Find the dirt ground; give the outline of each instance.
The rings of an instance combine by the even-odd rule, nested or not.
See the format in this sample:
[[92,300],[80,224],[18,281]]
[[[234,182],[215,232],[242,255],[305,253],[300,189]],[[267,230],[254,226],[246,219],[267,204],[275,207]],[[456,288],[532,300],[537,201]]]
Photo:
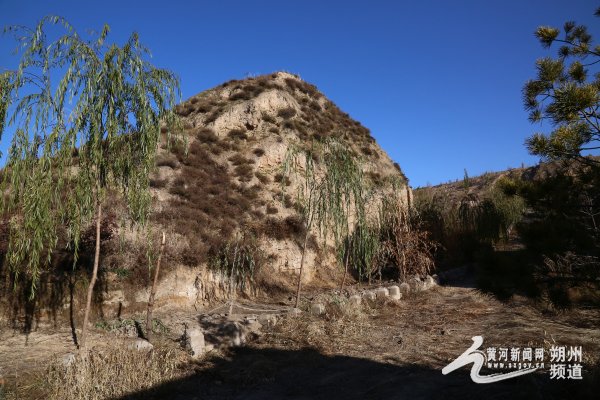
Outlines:
[[[374,399],[489,398],[494,399],[595,398],[600,387],[600,313],[597,309],[546,310],[525,298],[515,297],[508,302],[502,302],[473,288],[457,286],[440,286],[425,292],[410,295],[399,302],[391,302],[348,308],[334,295],[313,292],[308,297],[332,300],[323,316],[314,316],[304,313],[299,317],[286,317],[246,346],[209,354],[201,360],[188,363],[181,378],[145,392],[132,393],[122,399]],[[27,398],[30,377],[37,376],[51,358],[73,350],[70,329],[56,329],[24,335],[6,331],[0,333],[0,374],[4,375],[6,391],[11,394],[10,385],[20,384],[20,398]],[[470,365],[446,375],[441,374],[441,369],[472,345],[471,338],[477,335],[483,336],[482,350],[488,347],[545,347],[546,367],[534,373],[496,383],[476,384],[469,378]],[[583,346],[583,380],[550,380],[549,348],[553,346]],[[100,345],[111,338],[97,331],[91,341]],[[482,369],[481,374],[495,373]]]

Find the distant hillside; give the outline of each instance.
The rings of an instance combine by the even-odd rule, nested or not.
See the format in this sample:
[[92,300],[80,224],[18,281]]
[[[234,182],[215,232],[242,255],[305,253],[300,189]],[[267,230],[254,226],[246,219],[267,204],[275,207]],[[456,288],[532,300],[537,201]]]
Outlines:
[[[554,161],[552,162],[541,162],[534,166],[518,168],[512,168],[507,170],[494,172],[487,172],[481,175],[472,177],[457,179],[457,180],[432,186],[427,186],[414,189],[414,193],[416,197],[425,196],[435,196],[443,198],[447,200],[447,205],[457,205],[466,195],[473,195],[479,198],[483,197],[494,185],[498,180],[504,177],[515,180],[532,181],[539,181],[554,175],[559,172],[561,173],[572,174],[585,165],[578,161],[569,162],[563,161]],[[599,161],[600,157],[590,157]]]

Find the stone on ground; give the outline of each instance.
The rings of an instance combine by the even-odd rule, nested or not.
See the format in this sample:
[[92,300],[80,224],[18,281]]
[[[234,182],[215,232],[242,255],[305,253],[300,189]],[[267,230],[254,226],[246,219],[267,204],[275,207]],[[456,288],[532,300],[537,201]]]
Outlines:
[[143,339],[139,338],[137,338],[127,347],[132,350],[143,351],[148,351],[152,350],[154,346],[149,342]]
[[356,295],[356,294],[349,297],[349,302],[351,305],[355,305],[357,306],[361,304],[361,300],[362,300],[360,295]]
[[368,291],[364,293],[365,300],[366,299],[370,301],[374,301],[376,300],[376,296],[375,292],[371,291]]
[[423,290],[427,290],[432,288],[432,287],[436,286],[436,282],[434,278],[432,276],[428,275],[425,279],[423,283]]
[[389,297],[394,300],[398,300],[401,299],[402,295],[399,287],[395,285],[394,286],[390,286],[388,289],[389,293]]
[[272,327],[276,325],[277,321],[277,316],[274,314],[262,314],[258,316],[258,322],[262,325],[268,327]]
[[316,315],[321,315],[325,313],[325,308],[323,304],[319,303],[315,303],[311,305],[311,314]]
[[410,293],[411,289],[410,285],[408,283],[404,282],[399,285],[399,288],[402,295],[407,295]]
[[389,292],[387,288],[379,287],[381,288],[376,289],[375,293],[377,299],[383,299],[389,296]]
[[296,317],[301,315],[303,311],[298,308],[293,308],[288,311],[288,315],[293,316],[291,317]]
[[412,291],[417,292],[418,292],[424,289],[424,285],[420,278],[416,276],[409,280],[409,284]]
[[204,334],[200,328],[192,328],[185,331],[185,341],[187,349],[191,354],[195,358],[199,357],[207,350],[205,342]]

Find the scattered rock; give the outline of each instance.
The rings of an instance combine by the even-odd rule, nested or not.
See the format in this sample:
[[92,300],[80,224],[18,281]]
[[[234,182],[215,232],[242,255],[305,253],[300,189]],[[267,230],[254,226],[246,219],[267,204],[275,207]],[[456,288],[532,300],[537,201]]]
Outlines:
[[410,285],[408,283],[404,282],[399,285],[399,288],[402,295],[407,295],[410,293],[411,289]]
[[258,322],[262,325],[270,328],[271,327],[275,326],[277,322],[277,316],[273,314],[262,314],[257,317]]
[[221,330],[221,332],[224,336],[228,338],[228,344],[234,347],[238,347],[246,342],[246,334],[243,326],[238,322],[230,322],[225,324]]
[[415,276],[409,280],[409,284],[412,292],[418,292],[424,289],[423,283],[419,277]]
[[425,279],[423,283],[423,290],[428,290],[435,286],[436,286],[436,282],[432,276],[428,275]]
[[381,288],[376,289],[375,293],[377,299],[383,299],[389,296],[389,292],[387,288],[385,288],[381,287]]
[[325,313],[325,308],[323,304],[319,303],[315,303],[311,305],[311,314],[316,315],[321,315]]
[[302,314],[302,310],[301,310],[298,308],[293,308],[288,311],[288,315],[295,317],[300,316]]
[[204,334],[200,328],[186,329],[185,334],[184,340],[186,349],[191,353],[192,357],[196,358],[201,356],[205,352],[207,351],[204,336]]
[[247,322],[246,327],[250,332],[255,334],[260,336],[263,326],[259,321],[256,320],[252,320]]
[[137,338],[127,347],[131,350],[144,351],[148,351],[152,350],[154,346],[149,342],[146,340],[140,338]]
[[360,295],[356,295],[356,294],[349,297],[349,302],[351,305],[355,305],[357,306],[361,304],[362,299]]
[[61,364],[65,367],[69,367],[74,363],[76,359],[76,355],[72,353],[68,353],[64,355],[61,360]]
[[401,299],[402,295],[399,287],[395,285],[394,286],[390,286],[388,289],[389,293],[389,297],[394,300],[398,300]]
[[377,296],[376,296],[375,292],[371,291],[368,291],[363,294],[364,298],[370,301],[375,301]]

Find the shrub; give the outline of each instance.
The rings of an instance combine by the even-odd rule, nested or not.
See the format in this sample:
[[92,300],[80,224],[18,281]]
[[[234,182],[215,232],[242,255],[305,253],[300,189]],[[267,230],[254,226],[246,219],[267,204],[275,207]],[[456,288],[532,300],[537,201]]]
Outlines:
[[204,121],[205,124],[209,124],[215,121],[222,114],[223,110],[222,108],[218,108],[214,110],[209,114],[208,114],[205,120]]
[[196,137],[197,140],[203,143],[214,143],[218,142],[218,138],[214,131],[212,129],[204,127],[197,132]]
[[207,102],[202,102],[202,103],[197,104],[195,110],[200,113],[206,113],[212,110],[213,105],[211,103]]
[[250,164],[254,162],[250,160],[238,153],[237,153],[227,159],[235,166],[237,166],[245,164]]
[[156,164],[158,167],[165,166],[169,167],[172,169],[177,169],[179,165],[178,161],[173,157],[169,155],[161,155],[157,157]]
[[242,164],[237,166],[236,166],[234,170],[235,175],[243,182],[247,182],[251,180],[253,175],[253,169],[250,165],[246,164]]
[[255,148],[253,151],[254,154],[258,157],[260,157],[264,155],[265,154],[265,150],[261,148]]
[[251,97],[248,92],[242,90],[231,95],[229,98],[231,101],[242,100],[249,100]]
[[278,212],[278,208],[274,206],[270,205],[268,205],[266,209],[267,214],[277,214]]
[[276,120],[271,116],[265,113],[263,113],[262,116],[262,120],[265,122],[275,124],[276,122]]
[[266,184],[270,182],[270,180],[268,176],[262,173],[257,171],[255,174],[255,175],[259,181],[263,184]]
[[149,182],[150,187],[159,189],[165,187],[167,180],[165,179],[151,178]]
[[235,140],[246,140],[248,137],[245,132],[245,130],[239,129],[233,129],[229,131],[228,136],[229,137]]
[[289,186],[291,183],[290,178],[286,176],[284,179],[284,175],[281,173],[277,173],[274,177],[274,181],[278,183],[282,183],[282,181],[287,186]]
[[284,119],[289,119],[295,116],[296,115],[296,111],[294,108],[288,107],[289,108],[280,109],[277,114],[280,117]]

